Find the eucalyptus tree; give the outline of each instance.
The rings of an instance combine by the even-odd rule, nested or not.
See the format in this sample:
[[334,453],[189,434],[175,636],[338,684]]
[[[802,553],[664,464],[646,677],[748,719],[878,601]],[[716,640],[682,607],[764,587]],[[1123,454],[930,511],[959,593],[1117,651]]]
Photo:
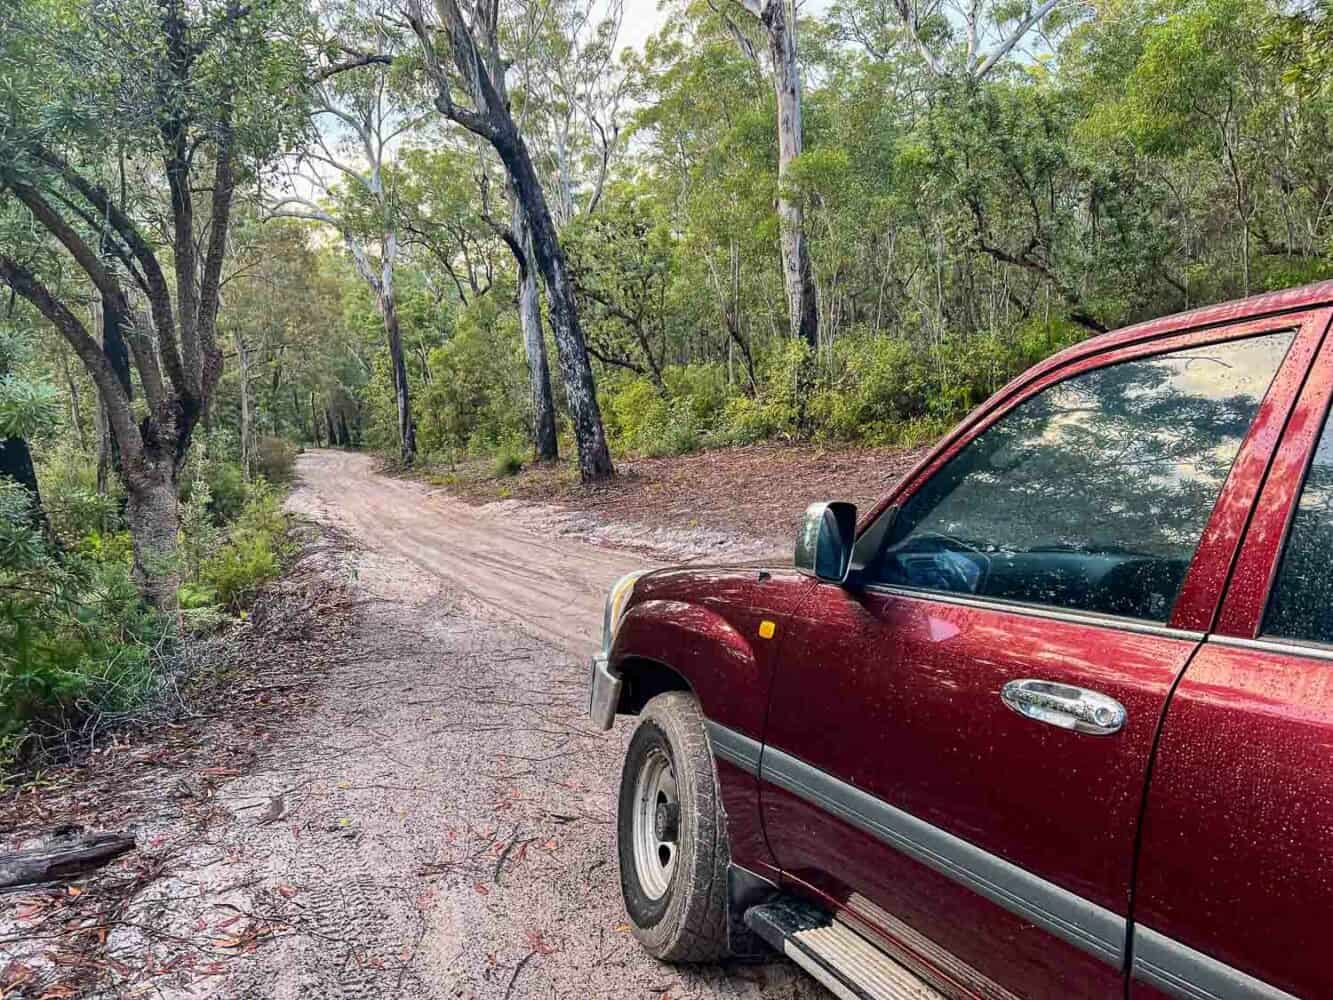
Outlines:
[[[627,79],[615,60],[623,13],[623,0],[546,0],[517,7],[509,25],[513,51],[509,60],[518,93],[516,127],[533,141],[534,160],[544,191],[549,192],[552,219],[559,237],[577,216],[596,212],[611,171],[622,151],[621,122]],[[518,305],[530,375],[535,449],[540,459],[552,460],[558,457],[553,405],[545,348],[532,227],[512,179],[505,186],[511,218],[505,237],[513,250],[519,270]]]
[[[121,462],[137,579],[147,600],[161,607],[174,605],[177,586],[178,478],[197,425],[206,414],[223,367],[216,322],[233,201],[253,168],[289,141],[301,124],[303,56],[287,39],[297,36],[305,13],[298,0],[126,0],[111,6],[86,0],[15,0],[0,13],[0,193],[26,213],[36,238],[6,241],[0,249],[0,280],[28,302],[67,340],[95,383]],[[55,280],[66,271],[96,291],[123,334],[133,366],[119,367],[110,338],[98,343],[69,300],[70,282]],[[165,237],[159,238],[156,220],[165,217]]]
[[1033,38],[1040,42],[1040,50],[1025,54],[1029,59],[1050,55],[1055,42],[1042,28],[1049,18],[1052,28],[1062,28],[1086,16],[1092,5],[1079,0],[1023,0],[1017,4],[998,0],[843,0],[833,8],[833,18],[848,29],[847,36],[877,59],[888,59],[900,44],[910,45],[932,77],[982,80],[1001,66],[1009,56]]
[[[505,179],[491,177],[496,168],[493,154],[485,144],[475,140],[470,149],[443,143],[431,149],[418,148],[406,151],[402,161],[401,202],[412,242],[426,249],[451,278],[461,303],[466,306],[491,290],[496,276],[496,243],[503,245],[512,256],[518,272],[516,298],[528,370],[530,409],[530,434],[536,459],[549,462],[559,458],[555,409],[541,311],[537,270],[525,215]],[[509,221],[496,219],[491,211],[490,190],[504,187],[511,203]]]
[[391,167],[397,145],[420,123],[415,101],[392,62],[400,44],[393,28],[380,19],[365,15],[355,1],[340,9],[331,27],[341,50],[354,55],[341,65],[355,70],[313,79],[310,87],[312,124],[309,143],[287,163],[280,192],[270,201],[269,214],[276,218],[299,218],[327,225],[339,233],[358,275],[371,289],[383,322],[392,371],[398,420],[399,456],[406,466],[416,459],[416,434],[395,289],[395,273],[402,245],[402,221]]
[[[1089,104],[1080,138],[1115,155],[1148,163],[1173,198],[1172,224],[1184,221],[1192,232],[1180,240],[1187,265],[1226,246],[1240,280],[1220,291],[1245,294],[1267,282],[1264,272],[1278,262],[1288,274],[1293,263],[1314,263],[1325,251],[1333,215],[1333,162],[1327,137],[1333,125],[1333,89],[1312,70],[1327,60],[1316,22],[1282,12],[1261,0],[1199,0],[1175,5],[1141,0],[1120,5],[1117,18],[1095,23],[1072,40],[1069,77]],[[1186,296],[1219,287],[1214,280],[1191,289],[1188,267],[1176,284]]]
[[[801,68],[798,60],[796,0],[723,0],[738,5],[762,25],[768,45],[768,66],[776,99],[776,128],[778,140],[778,192],[777,196],[782,272],[788,307],[788,321],[791,334],[814,348],[819,343],[819,320],[817,294],[802,201],[791,180],[792,167],[804,148]],[[760,57],[748,34],[731,19],[726,7],[717,7],[719,13],[743,53],[758,66]]]
[[[426,73],[434,90],[434,106],[445,118],[479,137],[493,148],[501,161],[530,236],[530,255],[545,286],[557,351],[576,441],[581,477],[587,481],[613,476],[613,470],[573,284],[554,219],[531,153],[511,109],[506,78],[510,64],[501,51],[501,13],[498,0],[434,0],[436,21],[428,21],[422,0],[402,0],[407,19],[420,44]],[[523,253],[523,242],[515,241]]]

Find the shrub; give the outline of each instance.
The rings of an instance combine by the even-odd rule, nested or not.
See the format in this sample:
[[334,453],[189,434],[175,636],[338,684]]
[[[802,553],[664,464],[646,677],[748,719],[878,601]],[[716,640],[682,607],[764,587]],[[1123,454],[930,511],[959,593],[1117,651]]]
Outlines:
[[290,481],[294,476],[297,451],[295,444],[284,438],[273,436],[262,436],[256,444],[256,469],[269,483],[284,483]]
[[523,453],[517,448],[512,446],[504,446],[496,453],[494,463],[494,474],[497,478],[501,478],[515,475],[522,470],[524,463]]
[[280,558],[284,551],[287,520],[281,509],[278,498],[266,484],[261,482],[254,484],[239,518],[228,534],[227,541],[200,563],[197,582],[212,590],[223,605],[235,612],[243,610],[263,585],[277,576],[280,569]]
[[110,475],[105,495],[97,492],[97,463],[86,454],[73,447],[58,447],[42,455],[39,470],[43,507],[58,539],[66,546],[77,546],[89,531],[106,534],[122,530],[123,489],[116,475]]
[[153,653],[171,633],[171,622],[144,607],[118,542],[98,551],[105,536],[91,532],[86,538],[99,541],[56,555],[26,517],[31,502],[22,490],[0,483],[0,766],[7,766],[31,742],[35,733],[81,727],[142,710],[157,697],[160,682]]
[[217,524],[226,524],[235,520],[242,510],[247,494],[247,486],[241,466],[235,462],[214,460],[205,462],[202,477],[210,497],[206,507]]

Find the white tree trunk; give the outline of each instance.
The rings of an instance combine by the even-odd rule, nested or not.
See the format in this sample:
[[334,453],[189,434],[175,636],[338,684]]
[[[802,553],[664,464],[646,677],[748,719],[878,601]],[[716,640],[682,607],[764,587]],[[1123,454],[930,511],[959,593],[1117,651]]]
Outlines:
[[814,348],[818,345],[818,318],[815,286],[802,205],[790,190],[790,166],[803,150],[803,132],[800,75],[797,57],[795,8],[792,0],[768,0],[761,16],[768,35],[777,105],[777,127],[779,143],[778,211],[784,285],[788,302],[790,333]]
[[558,459],[558,446],[553,399],[541,312],[537,276],[530,230],[519,202],[515,197],[512,216],[514,236],[523,250],[525,260],[521,264],[518,303],[525,350],[529,371],[534,452],[539,460],[553,461]]

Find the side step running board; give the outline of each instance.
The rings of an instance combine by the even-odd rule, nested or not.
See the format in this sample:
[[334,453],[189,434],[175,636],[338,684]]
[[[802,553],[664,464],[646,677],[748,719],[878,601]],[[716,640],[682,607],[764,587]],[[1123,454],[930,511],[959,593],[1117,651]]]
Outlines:
[[771,902],[752,907],[744,915],[745,924],[769,945],[786,955],[842,1000],[946,1000],[943,996],[851,928],[836,921],[824,911],[789,897],[781,897]]

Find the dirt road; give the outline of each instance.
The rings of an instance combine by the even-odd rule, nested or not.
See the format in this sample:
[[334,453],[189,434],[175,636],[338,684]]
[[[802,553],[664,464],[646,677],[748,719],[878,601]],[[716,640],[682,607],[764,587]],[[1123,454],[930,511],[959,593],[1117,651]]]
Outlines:
[[579,657],[589,652],[600,627],[602,604],[608,586],[621,574],[646,565],[644,556],[540,534],[414,482],[375,475],[371,457],[351,452],[313,451],[302,457],[300,468],[306,487],[293,498],[298,510],[343,528],[368,549],[409,563],[454,599],[493,620],[519,625],[526,631]]
[[639,949],[623,920],[613,853],[613,794],[627,725],[602,735],[587,724],[584,656],[597,633],[603,591],[614,576],[643,562],[636,556],[517,531],[423,487],[377,476],[362,456],[317,451],[302,458],[292,509],[350,534],[355,550],[341,559],[359,600],[351,649],[322,684],[315,707],[267,756],[263,769],[226,784],[220,798],[235,818],[211,838],[197,869],[156,887],[163,906],[187,899],[194,928],[224,926],[238,914],[262,918],[276,933],[213,977],[156,995],[286,998],[324,997],[813,998],[827,995],[788,965],[676,968],[654,962]]

